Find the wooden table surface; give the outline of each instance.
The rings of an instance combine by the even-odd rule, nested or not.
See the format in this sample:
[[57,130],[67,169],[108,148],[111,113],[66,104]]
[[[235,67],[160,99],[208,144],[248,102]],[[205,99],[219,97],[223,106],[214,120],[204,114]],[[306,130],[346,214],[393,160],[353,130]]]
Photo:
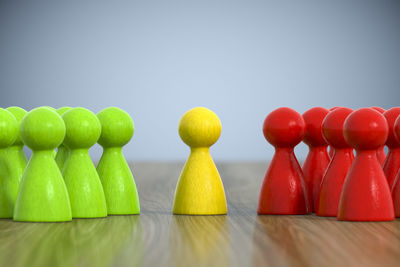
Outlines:
[[303,216],[256,216],[256,209],[259,190],[263,176],[267,167],[267,163],[233,163],[217,164],[224,184],[228,203],[228,216],[172,216],[171,209],[175,186],[183,163],[138,163],[133,166],[133,171],[139,191],[142,210],[141,216],[112,216],[102,219],[81,219],[66,223],[17,223],[10,220],[0,220],[0,266],[252,266],[400,266],[400,221],[375,223],[351,222],[339,222],[332,218],[321,218],[313,215]]

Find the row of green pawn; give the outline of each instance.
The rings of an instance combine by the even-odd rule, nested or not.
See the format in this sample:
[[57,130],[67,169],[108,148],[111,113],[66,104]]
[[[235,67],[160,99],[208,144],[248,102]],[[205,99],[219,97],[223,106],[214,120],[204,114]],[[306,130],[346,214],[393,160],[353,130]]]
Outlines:
[[[140,208],[137,190],[131,171],[122,153],[122,149],[132,138],[134,131],[134,124],[128,113],[116,107],[110,107],[100,111],[97,115],[87,109],[79,107],[75,108],[65,107],[56,110],[50,107],[39,107],[28,112],[19,107],[10,107],[6,109],[0,108],[0,218],[12,218],[16,221],[39,222],[55,222],[70,221],[74,218],[97,218],[109,215],[119,215],[140,214]],[[102,146],[103,152],[96,169],[89,155],[89,150],[96,142]],[[32,155],[28,161],[23,150],[24,144],[32,150]]]

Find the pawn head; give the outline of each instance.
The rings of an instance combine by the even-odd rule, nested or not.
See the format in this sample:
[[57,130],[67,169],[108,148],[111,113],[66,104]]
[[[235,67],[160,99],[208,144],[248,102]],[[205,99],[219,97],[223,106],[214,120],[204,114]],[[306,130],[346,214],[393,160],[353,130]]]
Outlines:
[[292,109],[285,107],[281,107],[271,112],[265,119],[263,125],[263,133],[267,141],[271,144],[276,147],[293,147],[300,143],[304,137],[305,133],[305,122],[303,118],[299,113]]
[[58,111],[54,108],[50,106],[41,106],[42,108],[46,108],[56,112]]
[[64,143],[68,148],[72,149],[85,148],[89,148],[96,143],[100,136],[101,130],[101,126],[99,121],[96,115],[88,109],[77,107],[78,108],[73,108],[63,114],[62,117],[64,121],[66,129],[66,133]]
[[347,142],[353,147],[358,150],[369,150],[376,149],[384,145],[388,136],[388,125],[386,120],[384,116],[377,111],[373,109],[369,108],[362,108],[358,110],[351,113],[346,119],[344,125],[344,136]]
[[0,148],[7,148],[7,147],[12,145],[16,139],[18,135],[18,124],[15,117],[14,118],[13,114],[8,111],[4,109],[0,108]]
[[383,114],[387,121],[389,129],[388,137],[386,143],[386,144],[389,148],[393,148],[400,147],[400,143],[395,137],[394,130],[393,130],[396,119],[399,117],[400,113],[400,107],[394,107],[384,112]]
[[306,131],[303,142],[310,146],[322,146],[327,145],[322,133],[322,123],[324,119],[329,112],[330,111],[326,109],[321,107],[316,107],[312,108],[307,111],[302,115],[305,122],[306,127]]
[[17,122],[18,131],[16,141],[12,144],[18,146],[22,146],[23,144],[19,131],[20,125],[23,118],[27,113],[27,111],[22,108],[16,106],[13,106],[6,108],[6,110],[13,114]]
[[50,150],[54,149],[60,145],[63,141],[65,134],[65,125],[63,120],[56,112],[52,110],[47,107],[39,107],[32,110],[26,114],[22,120],[20,128],[20,133],[22,140],[27,146],[33,150]]
[[349,108],[341,107],[334,110],[328,113],[328,114],[323,121],[322,126],[322,130],[324,138],[329,144],[336,148],[345,148],[350,146],[345,139],[343,133],[344,122],[347,117],[354,111]]
[[179,134],[184,143],[191,147],[209,147],[215,143],[219,139],[221,132],[222,127],[220,120],[216,114],[212,111],[206,108],[202,107],[197,107],[188,111],[184,114],[180,120],[179,125]]
[[70,110],[71,108],[72,107],[65,106],[63,107],[61,107],[56,110],[57,113],[61,116],[66,112]]
[[116,107],[108,107],[99,112],[97,116],[101,124],[101,134],[98,142],[101,146],[106,147],[121,147],[128,143],[131,139],[133,135],[134,131],[134,123],[132,119],[128,113],[121,109]]
[[376,106],[372,107],[371,108],[381,113],[382,115],[386,110],[380,107]]

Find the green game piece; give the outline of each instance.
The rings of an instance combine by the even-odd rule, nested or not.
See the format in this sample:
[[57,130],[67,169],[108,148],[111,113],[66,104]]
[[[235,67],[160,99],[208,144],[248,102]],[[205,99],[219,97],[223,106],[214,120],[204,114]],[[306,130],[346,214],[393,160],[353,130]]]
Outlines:
[[68,111],[72,108],[68,106],[63,106],[65,107],[61,107],[56,110],[57,113],[61,116],[67,111]]
[[138,194],[134,179],[130,169],[122,153],[122,147],[128,143],[132,137],[134,132],[134,124],[128,113],[116,107],[110,107],[101,111],[97,114],[102,126],[102,130],[100,138],[98,142],[103,148],[103,152],[97,168],[104,190],[107,202],[108,214],[111,215],[140,214],[140,206]]
[[99,138],[101,131],[101,126],[99,121],[95,114],[84,108],[74,108],[64,113],[62,117],[66,126],[66,135],[63,143],[71,150],[64,166],[63,173],[64,179],[70,196],[72,215],[73,218],[94,218],[107,216],[107,209],[105,195],[96,169],[89,155],[89,148],[95,144]]
[[10,161],[14,166],[16,173],[17,171],[16,175],[20,178],[17,179],[20,180],[22,176],[24,170],[27,164],[27,158],[23,150],[24,145],[21,138],[19,133],[19,129],[21,122],[23,118],[27,113],[27,111],[19,107],[14,106],[6,108],[6,110],[7,110],[13,114],[17,121],[18,125],[18,133],[17,137],[15,141],[7,150],[7,155]]
[[70,203],[68,193],[60,171],[56,163],[52,154],[55,148],[61,144],[65,135],[65,125],[61,117],[54,111],[45,107],[40,107],[32,110],[23,118],[20,128],[20,134],[23,141],[28,147],[32,149],[33,153],[27,165],[21,180],[14,212],[14,220],[18,221],[49,222],[68,221],[72,220]]
[[16,175],[20,178],[17,179],[20,180],[22,176],[24,170],[27,164],[27,158],[23,150],[24,145],[22,141],[21,137],[19,133],[19,129],[21,122],[23,118],[27,113],[27,111],[19,107],[14,106],[6,108],[9,112],[13,114],[17,121],[18,127],[18,132],[17,137],[15,141],[7,150],[7,155],[10,161],[14,166],[16,173],[17,171]]
[[[41,106],[42,108],[46,108],[56,112],[58,111],[54,108],[50,106]],[[55,149],[52,153],[53,157],[55,158],[57,153]]]
[[50,106],[41,106],[41,108],[46,108],[56,112],[58,111],[54,108]]
[[[57,153],[55,158],[56,162],[59,167],[61,172],[62,172],[65,162],[66,159],[68,158],[69,150],[64,144],[61,144],[58,148]],[[57,113],[61,116],[67,111],[71,109],[71,107],[62,107],[58,109],[57,108]]]
[[11,170],[10,162],[7,156],[7,148],[12,145],[15,141],[18,135],[18,124],[14,116],[8,111],[4,109],[0,108],[0,218],[12,218],[14,206],[19,184],[19,179],[14,174]]
[[9,192],[9,202],[12,203],[12,208],[9,213],[8,218],[13,218],[13,211],[17,195],[19,184],[24,171],[27,164],[27,159],[25,154],[23,150],[24,145],[19,134],[19,127],[21,122],[23,118],[27,113],[27,111],[19,107],[12,106],[5,109],[13,114],[16,119],[17,123],[17,137],[13,144],[7,148],[7,152],[8,180],[11,184],[9,184],[11,187],[8,192]]

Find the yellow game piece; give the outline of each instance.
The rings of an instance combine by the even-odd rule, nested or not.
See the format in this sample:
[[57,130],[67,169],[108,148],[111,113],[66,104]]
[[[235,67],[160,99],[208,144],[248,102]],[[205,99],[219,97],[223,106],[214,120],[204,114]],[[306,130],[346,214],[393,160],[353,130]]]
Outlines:
[[181,138],[191,149],[189,157],[182,171],[176,188],[173,209],[173,214],[200,215],[210,215],[227,214],[227,209],[224,188],[218,171],[209,152],[209,147],[213,145],[218,139],[221,133],[221,123],[217,115],[209,109],[202,107],[197,107],[190,110],[184,114],[179,123],[179,134]]

